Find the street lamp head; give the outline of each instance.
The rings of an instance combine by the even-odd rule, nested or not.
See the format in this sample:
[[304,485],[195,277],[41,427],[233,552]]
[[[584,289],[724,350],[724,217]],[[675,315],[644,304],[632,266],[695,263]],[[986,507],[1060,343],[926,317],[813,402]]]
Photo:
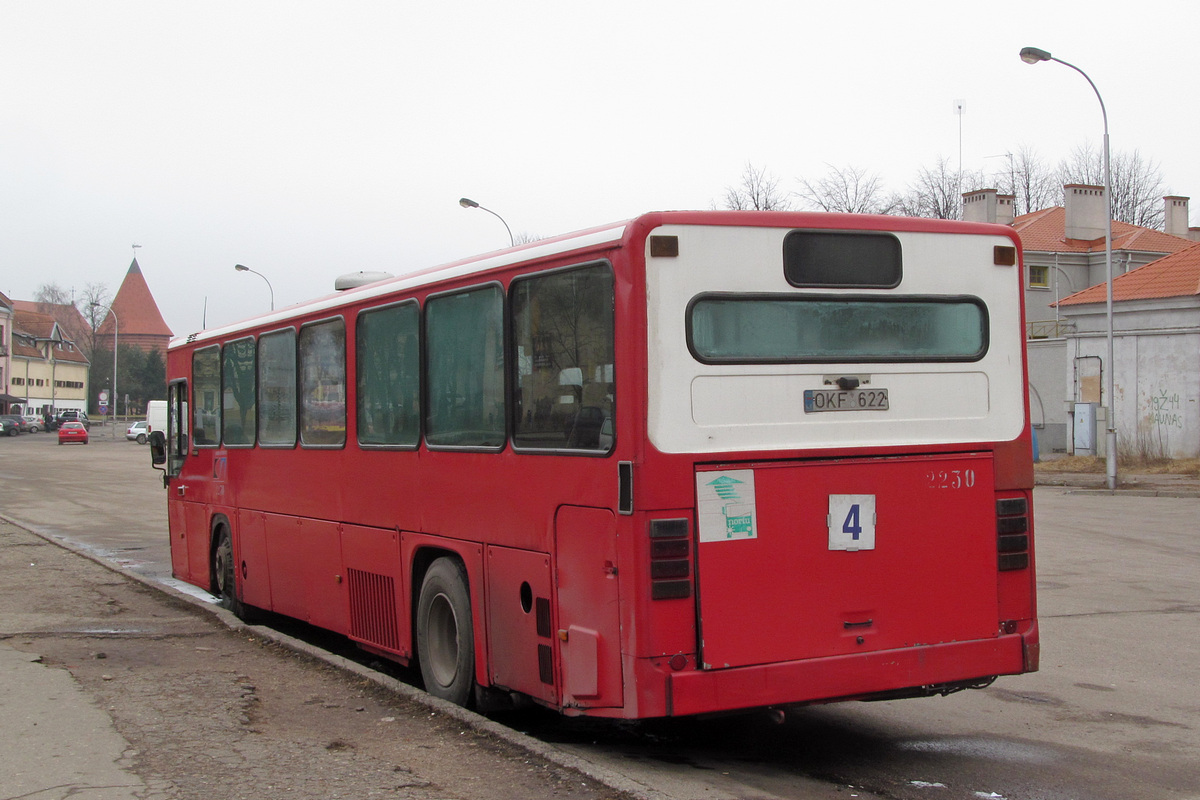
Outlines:
[[241,271],[245,272],[250,270],[249,268],[243,265],[239,264],[235,264],[235,271]]
[[463,197],[459,201],[460,206],[467,208],[478,208],[479,204],[471,199]]
[[1047,51],[1032,47],[1024,47],[1020,52],[1020,57],[1026,64],[1035,64],[1039,62],[1051,60],[1051,54]]

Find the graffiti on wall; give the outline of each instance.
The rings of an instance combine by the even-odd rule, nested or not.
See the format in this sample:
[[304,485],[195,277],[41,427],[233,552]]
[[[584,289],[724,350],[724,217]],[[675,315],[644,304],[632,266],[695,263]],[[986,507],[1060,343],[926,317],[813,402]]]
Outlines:
[[1147,397],[1148,405],[1146,417],[1146,421],[1157,428],[1172,428],[1182,430],[1184,426],[1184,417],[1181,399],[1178,392],[1172,392],[1161,387]]

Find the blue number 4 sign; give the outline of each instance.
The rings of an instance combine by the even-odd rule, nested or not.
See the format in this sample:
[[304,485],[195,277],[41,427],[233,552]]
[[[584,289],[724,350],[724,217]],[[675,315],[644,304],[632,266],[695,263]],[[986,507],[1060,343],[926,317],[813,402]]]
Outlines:
[[828,546],[830,550],[858,551],[875,549],[876,511],[876,495],[829,495],[828,534]]
[[856,503],[851,506],[842,526],[843,533],[851,534],[851,540],[858,541],[863,530],[860,519],[861,511],[861,505]]

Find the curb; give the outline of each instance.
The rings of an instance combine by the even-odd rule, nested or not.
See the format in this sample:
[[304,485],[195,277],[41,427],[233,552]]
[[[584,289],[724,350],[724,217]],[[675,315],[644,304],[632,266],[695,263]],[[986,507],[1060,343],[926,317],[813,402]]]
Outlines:
[[245,632],[364,679],[423,706],[440,715],[451,718],[475,730],[492,736],[557,766],[578,772],[597,783],[638,800],[670,800],[670,796],[654,790],[625,776],[580,757],[562,751],[537,739],[496,722],[468,709],[450,703],[367,667],[304,642],[265,626],[246,624],[227,609],[122,567],[70,542],[32,527],[5,514],[0,514],[0,520],[144,586],[213,615],[232,632]]
[[1109,489],[1105,486],[1092,486],[1084,485],[1077,481],[1048,477],[1035,480],[1035,487],[1041,487],[1062,489],[1069,494],[1145,497],[1188,498],[1200,498],[1200,489],[1186,486],[1168,486],[1157,488],[1135,484],[1126,484],[1115,489]]

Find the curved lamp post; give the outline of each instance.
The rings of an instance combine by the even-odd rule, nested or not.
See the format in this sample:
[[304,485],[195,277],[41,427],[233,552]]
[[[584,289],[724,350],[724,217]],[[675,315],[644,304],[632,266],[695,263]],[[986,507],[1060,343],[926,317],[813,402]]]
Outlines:
[[1107,282],[1106,301],[1106,330],[1107,368],[1106,391],[1108,395],[1108,405],[1106,440],[1106,463],[1107,485],[1111,491],[1117,487],[1117,451],[1116,432],[1113,295],[1112,228],[1112,205],[1110,167],[1110,144],[1106,109],[1102,98],[1095,84],[1085,72],[1074,65],[1054,57],[1047,51],[1032,47],[1025,47],[1020,52],[1020,57],[1025,63],[1034,64],[1044,61],[1054,61],[1074,70],[1085,78],[1093,90],[1100,104],[1103,122],[1103,157],[1104,189],[1106,206],[1105,223],[1105,251]]
[[477,208],[491,214],[501,221],[504,225],[510,238],[510,246],[515,246],[515,241],[512,232],[507,223],[499,214],[487,208],[468,198],[462,197],[459,201],[460,206],[467,208]]
[[267,283],[270,294],[270,298],[271,310],[274,311],[274,301],[273,288],[269,280],[262,274],[241,264],[235,264],[235,270],[241,272],[247,272],[258,275],[260,277]]
[[112,418],[112,433],[113,439],[116,439],[116,415],[118,408],[117,377],[117,364],[119,328],[119,318],[115,311],[109,306],[93,302],[91,304],[92,308],[106,308],[114,318],[113,353],[113,370],[112,387],[113,391],[112,406],[113,411]]

